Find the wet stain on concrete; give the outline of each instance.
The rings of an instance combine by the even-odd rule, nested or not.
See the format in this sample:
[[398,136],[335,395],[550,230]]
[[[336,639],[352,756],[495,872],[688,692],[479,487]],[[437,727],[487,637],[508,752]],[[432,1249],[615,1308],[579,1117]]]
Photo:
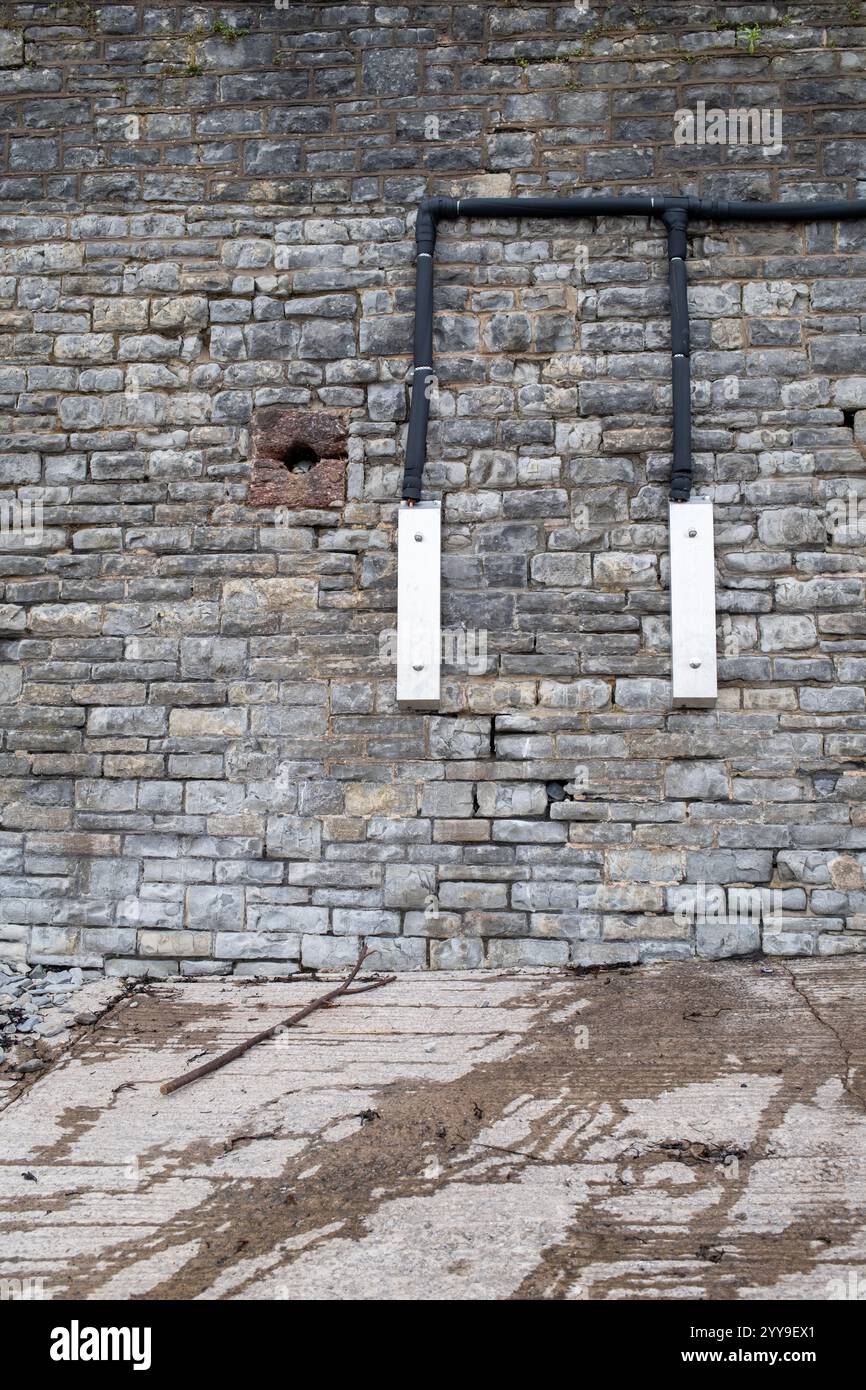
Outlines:
[[[61,1138],[30,1145],[22,1157],[36,1168],[65,1161],[96,1164],[89,1194],[106,1236],[51,1279],[64,1296],[93,1297],[148,1265],[147,1286],[129,1290],[136,1298],[295,1297],[296,1280],[331,1297],[394,1297],[400,1285],[412,1296],[539,1298],[684,1297],[732,1299],[780,1283],[820,1298],[835,1268],[833,1251],[859,1250],[863,1220],[856,1197],[866,1166],[866,1123],[862,1111],[862,992],[866,961],[788,962],[769,973],[754,963],[667,964],[639,972],[415,978],[319,1015],[279,1049],[268,1045],[177,1097],[158,1098],[156,1084],[202,1047],[222,1048],[268,1020],[225,981],[204,991],[156,988],[133,1028],[118,1008],[76,1060],[97,1074],[110,1065],[113,1083],[105,1105],[55,1107]],[[139,1182],[121,1200],[135,1212],[135,1229],[117,1240],[116,1195],[97,1178],[115,1127],[150,1108],[154,1142],[139,1153]],[[4,1210],[19,1213],[22,1249],[34,1216],[75,1224],[83,1183],[59,1192],[5,1194]],[[62,1067],[40,1083],[43,1093],[62,1084]],[[246,998],[276,1007],[265,985]]]

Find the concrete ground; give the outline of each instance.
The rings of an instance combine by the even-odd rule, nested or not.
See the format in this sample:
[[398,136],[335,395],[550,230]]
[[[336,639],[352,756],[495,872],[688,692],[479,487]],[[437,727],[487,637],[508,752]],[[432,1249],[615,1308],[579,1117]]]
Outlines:
[[415,974],[322,1011],[202,1081],[163,1097],[158,1084],[288,1014],[330,986],[305,979],[280,983],[209,981],[152,983],[120,996],[41,1073],[15,1082],[0,1097],[0,1281],[42,1279],[46,1297],[165,1299],[832,1299],[866,1294],[866,1129],[863,1019],[866,959],[676,963],[587,973]]

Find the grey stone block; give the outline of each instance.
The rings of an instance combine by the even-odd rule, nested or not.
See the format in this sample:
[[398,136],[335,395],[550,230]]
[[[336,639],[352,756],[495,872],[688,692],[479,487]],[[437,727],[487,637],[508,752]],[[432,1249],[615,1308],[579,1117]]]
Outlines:
[[[206,930],[217,934],[216,939],[220,940],[223,934],[230,933],[232,937],[241,935],[244,924],[244,893],[241,887],[201,885],[188,888],[186,898],[186,923],[190,929]],[[244,955],[244,951],[239,949],[238,956]],[[223,955],[222,951],[215,951],[216,955]],[[224,941],[225,947],[230,943]]]
[[478,939],[462,940],[453,939],[440,941],[430,941],[430,964],[434,970],[478,969],[484,965],[484,944]]
[[761,932],[759,922],[739,922],[728,924],[709,921],[696,923],[696,950],[699,957],[713,959],[726,958],[749,953],[759,950],[761,945]]
[[400,929],[400,913],[395,911],[334,908],[332,915],[332,929],[335,935],[375,936],[382,935],[396,935]]
[[385,869],[384,890],[384,905],[389,908],[424,908],[435,893],[436,883],[436,868],[428,865],[414,865],[388,864]]
[[665,796],[672,799],[679,798],[705,800],[729,800],[731,793],[731,782],[724,762],[695,759],[697,760],[670,763],[665,774]]
[[[357,937],[337,937],[321,935],[305,936],[301,940],[301,964],[305,969],[322,970],[343,970],[354,965],[360,951],[360,947]],[[369,956],[364,965],[369,964]]]
[[487,965],[492,968],[514,968],[530,966],[562,966],[569,961],[569,944],[565,941],[550,941],[531,939],[502,940],[494,939],[488,942],[487,953]]
[[234,931],[224,932],[216,931],[214,938],[214,956],[218,959],[232,960],[273,961],[293,960],[297,961],[300,957],[300,937],[280,933],[258,932],[251,933]]

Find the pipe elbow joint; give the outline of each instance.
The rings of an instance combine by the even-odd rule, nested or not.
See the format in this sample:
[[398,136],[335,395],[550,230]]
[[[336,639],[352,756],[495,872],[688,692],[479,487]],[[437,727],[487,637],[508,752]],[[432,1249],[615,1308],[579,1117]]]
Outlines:
[[415,235],[418,249],[431,253],[435,245],[438,221],[442,218],[457,219],[459,204],[457,199],[437,197],[423,199],[419,206],[416,220]]
[[423,199],[418,208],[415,227],[416,250],[432,253],[436,239],[437,220],[434,207],[437,200],[431,199]]

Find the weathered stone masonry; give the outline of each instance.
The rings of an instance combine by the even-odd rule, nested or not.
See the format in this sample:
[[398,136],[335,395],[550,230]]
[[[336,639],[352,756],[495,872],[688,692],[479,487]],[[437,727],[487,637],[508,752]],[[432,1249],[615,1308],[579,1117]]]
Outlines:
[[[42,499],[43,534],[0,536],[1,956],[135,973],[271,972],[347,963],[367,938],[379,967],[611,962],[764,949],[778,953],[858,951],[866,940],[866,627],[863,548],[866,543],[866,225],[699,227],[690,244],[696,490],[716,501],[721,696],[716,711],[670,712],[667,677],[666,483],[670,465],[669,344],[664,230],[635,221],[452,224],[439,230],[436,289],[439,390],[433,404],[427,485],[444,500],[444,623],[486,637],[486,670],[451,669],[440,713],[397,711],[388,636],[395,622],[394,533],[410,367],[414,209],[422,196],[590,189],[738,197],[866,197],[866,21],[851,4],[769,6],[490,4],[276,5],[3,4],[0,20],[0,328],[0,501]],[[674,112],[697,104],[782,109],[784,149],[674,144]],[[764,923],[693,922],[680,910],[683,887],[712,898],[713,887],[766,889]],[[760,27],[756,44],[736,32],[745,19]]]

